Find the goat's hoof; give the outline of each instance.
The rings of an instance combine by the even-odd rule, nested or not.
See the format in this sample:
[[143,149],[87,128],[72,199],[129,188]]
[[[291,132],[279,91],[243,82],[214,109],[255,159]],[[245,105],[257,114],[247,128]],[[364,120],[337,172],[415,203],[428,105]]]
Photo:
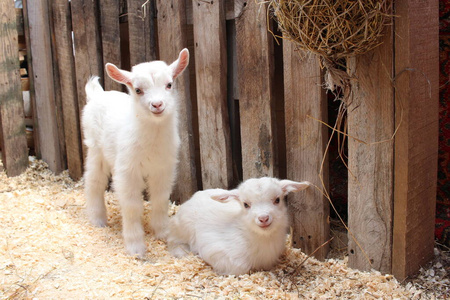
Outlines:
[[127,250],[130,256],[135,256],[140,259],[144,259],[146,254],[146,247],[145,243],[130,243],[126,245]]
[[189,252],[189,251],[188,247],[181,245],[175,245],[177,246],[173,246],[169,247],[169,252],[175,257],[180,258],[186,256]]
[[104,218],[90,218],[90,221],[93,226],[98,227],[106,227],[107,225],[107,221],[106,217]]
[[169,234],[168,225],[168,220],[162,219],[164,220],[158,220],[156,221],[152,220],[151,223],[151,227],[154,233],[155,238],[161,240],[162,240],[166,241]]

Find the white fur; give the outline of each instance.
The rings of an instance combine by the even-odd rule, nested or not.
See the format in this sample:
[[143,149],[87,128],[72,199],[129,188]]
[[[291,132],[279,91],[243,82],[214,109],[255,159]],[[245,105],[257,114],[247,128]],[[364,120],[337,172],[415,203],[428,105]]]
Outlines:
[[[170,221],[170,230],[168,240],[169,251],[176,257],[180,257],[192,251],[210,264],[217,273],[225,275],[232,274],[237,275],[246,273],[252,270],[268,270],[276,264],[285,247],[288,225],[288,215],[284,197],[290,192],[304,189],[311,185],[307,182],[296,182],[288,180],[280,180],[268,177],[256,179],[249,179],[242,183],[237,189],[229,191],[220,189],[213,189],[201,191],[194,194],[190,200],[181,205],[177,213]],[[275,203],[278,197],[280,203]],[[269,224],[266,228],[260,227]],[[245,202],[249,207],[244,206]]]
[[150,225],[159,239],[167,237],[168,215],[168,201],[175,178],[180,142],[177,125],[177,112],[178,100],[173,89],[168,85],[186,68],[189,58],[188,50],[184,49],[177,60],[170,65],[160,61],[142,63],[133,67],[131,72],[121,70],[111,64],[106,65],[107,74],[113,79],[128,86],[129,94],[113,91],[104,91],[98,81],[98,77],[91,78],[86,85],[87,104],[83,110],[82,123],[84,134],[84,142],[87,147],[87,157],[85,167],[85,192],[87,203],[87,214],[93,225],[100,226],[107,226],[107,216],[104,198],[104,192],[110,176],[121,207],[124,240],[128,252],[132,255],[144,256],[146,251],[142,222],[143,212],[142,191],[148,187],[152,206]]

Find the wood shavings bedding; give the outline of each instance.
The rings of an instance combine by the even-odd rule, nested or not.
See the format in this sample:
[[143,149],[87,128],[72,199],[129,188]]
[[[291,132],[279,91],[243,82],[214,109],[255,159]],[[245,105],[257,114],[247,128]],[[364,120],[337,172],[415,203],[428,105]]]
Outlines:
[[[73,182],[65,171],[60,175],[53,175],[43,162],[31,158],[30,167],[23,175],[13,178],[7,178],[4,172],[0,172],[0,293],[2,299],[187,299],[332,299],[336,298],[355,299],[437,299],[433,294],[418,288],[416,284],[402,285],[391,275],[383,275],[378,272],[361,272],[347,268],[346,261],[332,259],[322,262],[310,258],[298,268],[306,256],[300,251],[289,247],[278,266],[270,272],[255,272],[241,276],[218,276],[201,259],[192,255],[179,259],[171,257],[164,242],[153,238],[146,218],[145,225],[148,254],[146,260],[138,260],[125,254],[121,232],[119,206],[113,193],[106,192],[109,226],[105,228],[95,228],[89,224],[84,213],[84,199],[82,182]],[[151,204],[145,202],[146,217]],[[172,214],[176,211],[177,206],[172,206]]]

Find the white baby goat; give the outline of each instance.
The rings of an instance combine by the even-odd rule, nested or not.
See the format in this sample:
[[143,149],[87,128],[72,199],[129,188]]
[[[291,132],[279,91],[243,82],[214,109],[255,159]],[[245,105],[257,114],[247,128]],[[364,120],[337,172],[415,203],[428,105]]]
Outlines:
[[296,182],[288,180],[280,180],[268,177],[256,179],[249,179],[244,182],[235,190],[210,189],[195,193],[190,200],[181,205],[175,216],[171,218],[168,242],[169,251],[176,257],[185,256],[190,250],[198,255],[214,268],[218,274],[226,275],[231,274],[237,275],[246,273],[252,270],[267,270],[273,267],[278,261],[285,248],[288,226],[288,215],[284,198],[289,192],[303,190],[309,186],[310,182]]
[[129,254],[144,257],[146,250],[142,223],[143,211],[142,191],[148,187],[152,206],[150,224],[157,238],[166,238],[168,227],[168,201],[175,178],[180,141],[177,125],[178,120],[177,113],[178,100],[173,88],[174,81],[187,67],[189,60],[189,51],[183,48],[176,61],[169,65],[162,61],[156,61],[139,64],[133,67],[131,72],[119,69],[113,64],[106,64],[107,74],[114,80],[127,86],[130,94],[114,91],[104,91],[98,81],[98,77],[91,78],[86,85],[87,103],[83,111],[82,122],[84,133],[84,142],[87,147],[87,156],[85,168],[85,191],[87,202],[87,213],[90,220],[95,226],[107,226],[107,218],[104,195],[110,175],[121,207],[124,241]]

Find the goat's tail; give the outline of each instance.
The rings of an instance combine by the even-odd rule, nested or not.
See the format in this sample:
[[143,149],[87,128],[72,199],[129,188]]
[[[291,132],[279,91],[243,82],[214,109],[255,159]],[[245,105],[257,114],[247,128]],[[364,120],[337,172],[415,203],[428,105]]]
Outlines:
[[96,98],[97,98],[96,95],[105,91],[103,89],[99,82],[99,77],[97,76],[92,76],[88,81],[85,87],[86,96],[87,98],[87,102],[91,101]]

